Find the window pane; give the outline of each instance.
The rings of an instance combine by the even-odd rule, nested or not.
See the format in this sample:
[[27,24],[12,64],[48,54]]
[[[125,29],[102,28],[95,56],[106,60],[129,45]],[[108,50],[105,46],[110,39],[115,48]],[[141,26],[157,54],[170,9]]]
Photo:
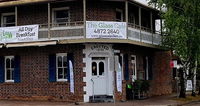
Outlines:
[[63,79],[63,69],[62,68],[58,68],[58,79]]
[[133,75],[137,75],[136,74],[135,71],[136,73],[135,67],[135,63],[132,63],[132,65]]
[[92,74],[93,76],[97,75],[97,66],[96,62],[92,62]]
[[68,10],[58,10],[60,11],[56,11],[56,12],[55,15],[56,13],[55,19],[56,17],[56,22],[67,22],[68,21],[69,13],[68,15]]
[[67,68],[64,68],[64,79],[67,79]]
[[11,61],[11,68],[14,68],[14,58],[12,58]]
[[7,79],[5,80],[10,80],[11,79],[10,75],[11,77],[11,70],[9,69],[7,69],[6,73],[6,77]]
[[59,56],[57,58],[57,63],[58,67],[62,67],[62,58],[63,57]]
[[13,68],[12,70],[11,68],[11,75],[10,76],[12,81],[14,77],[13,78],[14,72]]
[[8,57],[6,60],[6,68],[10,68],[10,59]]
[[99,75],[104,75],[104,64],[105,63],[101,62],[99,64]]
[[121,12],[118,12],[117,10],[116,15],[116,20],[118,21],[122,21],[122,16]]
[[66,67],[67,67],[67,56],[64,56],[63,59],[63,66]]
[[8,16],[4,16],[3,18],[3,22],[4,26],[15,26],[15,15],[10,15]]
[[15,16],[13,15],[8,16],[4,17],[6,18],[6,23],[14,23],[15,21]]

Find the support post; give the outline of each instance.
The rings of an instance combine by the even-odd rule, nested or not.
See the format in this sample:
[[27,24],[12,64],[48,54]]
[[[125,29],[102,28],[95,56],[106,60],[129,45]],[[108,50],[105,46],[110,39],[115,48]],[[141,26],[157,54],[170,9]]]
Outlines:
[[84,34],[84,38],[86,38],[86,0],[83,0],[83,15],[84,27],[84,32],[83,30]]
[[15,26],[19,25],[18,24],[18,9],[16,5],[15,7]]
[[142,41],[141,28],[141,7],[139,7],[139,21],[140,33],[140,40],[142,43]]
[[151,28],[152,40],[152,45],[153,43],[153,21],[152,10],[150,13],[150,22]]
[[52,38],[51,37],[50,32],[50,14],[51,16],[50,11],[50,3],[48,3],[48,39]]
[[125,5],[126,17],[126,25],[127,23],[126,28],[126,39],[128,39],[128,1],[127,0],[125,1]]

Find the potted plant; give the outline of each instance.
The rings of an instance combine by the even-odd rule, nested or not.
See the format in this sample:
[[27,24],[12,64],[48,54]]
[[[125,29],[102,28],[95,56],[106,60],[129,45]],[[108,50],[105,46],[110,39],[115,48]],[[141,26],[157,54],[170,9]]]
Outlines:
[[134,83],[133,89],[134,95],[135,98],[138,99],[144,99],[148,97],[149,86],[150,86],[149,82],[146,80],[136,80]]

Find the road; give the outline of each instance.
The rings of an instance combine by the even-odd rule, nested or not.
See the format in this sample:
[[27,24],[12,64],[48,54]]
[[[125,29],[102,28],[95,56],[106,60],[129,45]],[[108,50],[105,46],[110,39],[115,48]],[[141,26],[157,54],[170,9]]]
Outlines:
[[193,102],[182,106],[200,106],[200,101],[196,102]]

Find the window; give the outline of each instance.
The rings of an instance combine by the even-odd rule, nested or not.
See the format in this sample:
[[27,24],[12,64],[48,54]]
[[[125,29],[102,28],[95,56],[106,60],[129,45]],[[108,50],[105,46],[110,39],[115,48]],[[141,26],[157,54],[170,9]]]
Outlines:
[[105,72],[104,67],[104,62],[100,62],[99,65],[99,75],[104,75],[104,70]]
[[6,56],[5,59],[5,82],[14,82],[14,56]]
[[57,78],[56,76],[58,82],[59,81],[67,81],[67,74],[68,76],[67,71],[67,67],[68,69],[67,62],[67,53],[60,53],[56,55],[56,70]]
[[134,26],[135,22],[135,15],[132,13],[130,13],[129,17],[128,21],[129,19],[129,23],[133,24]]
[[116,9],[116,21],[121,22],[123,21],[123,11],[120,9]]
[[132,77],[132,81],[137,80],[137,74],[136,71],[137,73],[136,68],[136,55],[131,55],[131,63]]
[[97,75],[97,66],[96,62],[92,62],[92,75],[95,76]]
[[62,25],[63,24],[67,25],[65,24],[68,23],[70,20],[70,15],[69,8],[68,7],[64,7],[62,8],[54,8],[53,11],[52,15],[53,14],[52,16],[54,17],[52,17],[54,25],[55,24],[61,25],[60,24]]
[[144,69],[143,73],[144,75],[142,76],[145,76],[141,79],[146,80],[152,80],[153,79],[152,66],[152,58],[147,56],[144,56],[143,59],[143,65]]
[[1,26],[4,27],[15,26],[15,13],[3,13],[1,17]]
[[122,80],[124,80],[124,59],[123,54],[120,54],[119,57],[119,62],[121,66],[122,70]]
[[92,57],[92,61],[91,65],[92,75],[94,77],[104,76],[105,74],[105,57]]

